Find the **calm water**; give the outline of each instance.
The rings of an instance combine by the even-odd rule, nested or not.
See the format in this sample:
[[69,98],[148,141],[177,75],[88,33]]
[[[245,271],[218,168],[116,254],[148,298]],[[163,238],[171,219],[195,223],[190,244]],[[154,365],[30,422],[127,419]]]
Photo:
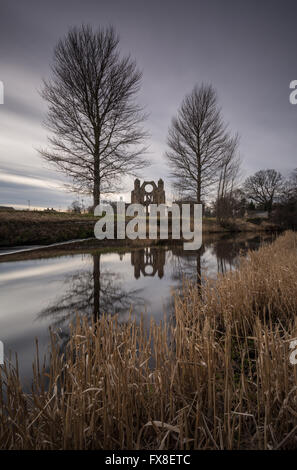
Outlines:
[[206,240],[198,253],[183,251],[181,247],[152,247],[124,253],[94,254],[86,253],[33,260],[10,262],[0,262],[0,340],[4,342],[6,357],[9,351],[17,352],[24,382],[30,382],[31,370],[35,349],[34,340],[38,337],[41,354],[47,352],[49,340],[49,326],[59,330],[62,341],[66,341],[68,322],[78,314],[98,317],[99,312],[118,313],[122,323],[128,320],[130,308],[138,319],[142,313],[148,321],[152,316],[158,321],[165,315],[172,315],[172,291],[180,287],[183,276],[187,276],[195,281],[206,276],[214,277],[219,273],[235,268],[240,253],[244,254],[249,249],[257,249],[262,241],[271,241],[272,236],[268,235],[261,236],[241,235],[232,237]]

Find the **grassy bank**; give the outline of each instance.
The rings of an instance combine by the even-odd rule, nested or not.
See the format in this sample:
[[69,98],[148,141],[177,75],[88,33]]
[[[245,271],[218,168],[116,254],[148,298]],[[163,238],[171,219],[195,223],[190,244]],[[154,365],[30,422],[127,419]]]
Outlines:
[[[123,253],[131,252],[143,248],[156,246],[171,249],[183,251],[183,240],[148,240],[150,239],[140,240],[136,239],[131,242],[129,239],[119,240],[98,240],[94,238],[62,244],[52,245],[48,245],[32,249],[17,250],[9,253],[9,249],[7,249],[9,254],[0,253],[0,262],[9,262],[30,260],[70,255],[90,253],[90,254]],[[279,233],[259,231],[261,232],[250,232],[216,233],[212,232],[203,234],[203,246],[207,247],[209,244],[227,240],[231,245],[234,241],[237,243],[258,243],[271,242]]]
[[34,211],[12,211],[10,212],[0,211],[0,246],[11,246],[31,244],[49,244],[59,242],[63,242],[68,240],[86,238],[94,236],[94,225],[96,220],[93,216],[58,212]]
[[[95,223],[98,219],[91,215],[85,214],[75,214],[59,212],[33,211],[26,211],[0,211],[0,246],[5,247],[21,245],[48,244],[77,239],[88,238],[94,236],[94,227]],[[256,221],[253,223],[243,219],[237,219],[223,225],[218,224],[215,218],[203,218],[203,233],[210,233],[247,232],[272,231],[278,230],[276,225],[266,221]]]
[[290,340],[297,337],[297,233],[288,232],[269,245],[265,245],[242,260],[238,270],[219,277],[216,281],[207,281],[202,287],[185,282],[184,295],[175,297],[175,321],[171,324],[151,325],[149,332],[132,320],[126,324],[120,324],[117,319],[103,316],[94,324],[88,325],[86,319],[72,327],[71,339],[65,352],[59,352],[57,340],[53,334],[49,368],[44,368],[37,360],[34,366],[35,378],[31,396],[25,394],[18,378],[18,369],[6,364],[1,370],[0,421],[0,448],[29,449],[139,449],[291,449],[297,447],[297,366],[289,364]]

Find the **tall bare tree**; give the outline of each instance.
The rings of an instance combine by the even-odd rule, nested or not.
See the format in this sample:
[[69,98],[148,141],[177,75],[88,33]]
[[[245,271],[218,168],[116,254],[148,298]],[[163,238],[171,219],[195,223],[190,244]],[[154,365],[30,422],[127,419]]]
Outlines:
[[227,143],[225,152],[222,158],[219,170],[219,175],[217,189],[217,195],[215,205],[217,219],[221,222],[229,218],[234,216],[237,211],[237,205],[238,194],[234,198],[240,180],[241,172],[241,162],[238,151],[239,138],[237,134],[235,137],[229,139],[229,142]]
[[236,136],[230,139],[226,146],[225,152],[221,160],[221,164],[219,170],[219,177],[218,182],[217,195],[218,199],[225,197],[229,194],[231,197],[234,190],[239,181],[241,172],[241,161],[238,152],[239,138],[237,134]]
[[148,164],[142,155],[145,149],[141,144],[146,135],[142,127],[145,116],[140,106],[135,103],[135,95],[140,87],[141,75],[131,57],[120,57],[118,47],[119,39],[112,27],[95,31],[88,25],[70,30],[64,39],[60,40],[54,51],[54,61],[52,67],[52,78],[44,83],[42,94],[49,107],[45,125],[52,134],[49,138],[50,148],[39,151],[44,159],[71,178],[71,189],[93,195],[94,206],[99,205],[101,193],[112,193],[123,175],[132,174]]
[[257,172],[253,175],[247,178],[244,184],[244,189],[248,197],[257,203],[261,205],[270,213],[276,196],[280,195],[284,182],[282,174],[273,169],[269,169],[265,170],[261,170]]
[[170,150],[165,153],[169,164],[175,188],[186,195],[193,197],[199,204],[207,189],[217,181],[219,169],[226,151],[226,146],[230,143],[230,139],[222,120],[221,113],[217,104],[217,96],[214,88],[210,85],[206,85],[202,84],[199,89],[196,85],[192,92],[186,96],[182,103],[177,116],[173,118],[169,131],[168,144]]

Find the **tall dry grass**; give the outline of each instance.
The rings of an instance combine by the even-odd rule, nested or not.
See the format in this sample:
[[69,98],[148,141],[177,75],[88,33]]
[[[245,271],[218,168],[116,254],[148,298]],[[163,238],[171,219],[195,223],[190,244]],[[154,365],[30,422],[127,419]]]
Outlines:
[[175,296],[175,324],[150,325],[149,331],[132,320],[125,325],[118,323],[118,318],[102,316],[96,324],[88,324],[87,320],[78,321],[72,328],[70,341],[65,352],[59,351],[57,340],[53,334],[49,371],[36,360],[34,368],[34,384],[30,395],[24,393],[18,376],[18,368],[7,364],[2,368],[0,388],[0,447],[12,449],[140,449],[284,449],[297,447],[297,367],[289,363],[289,341],[297,336],[297,233],[288,232],[277,239],[273,244],[264,246],[241,261],[239,270],[218,277],[217,281],[207,281],[201,288],[185,282],[183,296]]

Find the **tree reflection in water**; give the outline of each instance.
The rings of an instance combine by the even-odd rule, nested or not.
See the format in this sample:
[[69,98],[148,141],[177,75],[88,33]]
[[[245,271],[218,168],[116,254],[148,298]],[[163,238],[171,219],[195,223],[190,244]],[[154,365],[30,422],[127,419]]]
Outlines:
[[137,306],[141,303],[142,299],[140,295],[141,289],[128,289],[123,286],[122,280],[120,274],[105,269],[103,273],[101,271],[101,254],[92,254],[93,269],[87,271],[81,270],[72,275],[67,277],[64,282],[64,294],[57,298],[55,302],[49,306],[40,313],[39,318],[51,317],[53,321],[52,326],[61,328],[67,321],[74,319],[76,315],[92,317],[96,320],[100,313],[121,313],[129,311],[132,306]]
[[[118,313],[122,322],[128,318],[129,311],[133,308],[133,314],[140,315],[149,305],[149,300],[144,300],[143,294],[144,288],[139,289],[135,287],[129,288],[124,276],[105,267],[101,270],[101,259],[104,255],[92,254],[92,270],[81,270],[66,278],[64,282],[64,293],[56,301],[41,312],[39,318],[50,317],[53,328],[61,327],[61,331],[77,315],[97,319],[101,313],[112,314]],[[173,281],[174,287],[181,287],[184,277],[197,283],[200,290],[203,279],[207,272],[209,258],[217,261],[216,272],[223,273],[235,267],[240,255],[246,253],[248,249],[253,249],[259,246],[261,241],[265,241],[265,237],[253,236],[247,239],[246,234],[242,238],[238,236],[205,240],[201,248],[196,251],[184,251],[182,245],[176,245],[165,248],[155,246],[132,250],[130,254],[132,272],[136,280],[142,277],[156,277],[163,279],[165,266],[169,266],[170,279]],[[172,306],[172,299],[169,295],[164,301],[171,313]],[[155,293],[162,296],[162,286],[159,291]],[[271,241],[271,236],[267,234],[266,239]]]
[[201,286],[205,277],[208,276],[208,258],[216,259],[216,266],[215,275],[219,273],[223,274],[235,268],[238,264],[240,256],[246,255],[247,251],[258,248],[260,244],[266,241],[271,242],[273,235],[264,233],[260,235],[246,234],[230,236],[230,234],[219,237],[206,239],[199,250],[194,251],[190,251],[183,250],[181,244],[171,248],[171,254],[170,261],[174,267],[171,279],[179,281],[181,286],[184,279],[189,279],[197,284],[199,290],[201,290]]

